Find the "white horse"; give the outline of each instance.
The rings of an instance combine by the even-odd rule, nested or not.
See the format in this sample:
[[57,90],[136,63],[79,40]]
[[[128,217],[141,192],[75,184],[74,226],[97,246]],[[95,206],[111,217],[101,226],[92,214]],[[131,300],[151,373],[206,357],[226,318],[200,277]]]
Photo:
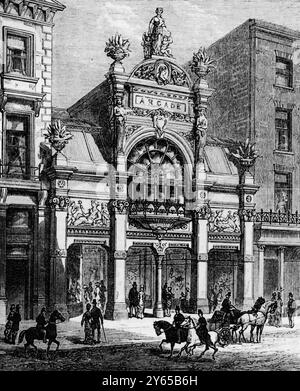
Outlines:
[[[197,346],[203,345],[204,343],[200,341],[197,331],[195,321],[191,316],[188,316],[185,321],[181,325],[181,327],[188,327],[188,333],[186,345],[179,352],[177,357],[180,357],[184,349],[188,355],[192,355],[195,348]],[[214,350],[214,352],[211,358],[215,359],[215,355],[218,350],[215,344],[219,343],[221,347],[225,346],[220,342],[220,337],[217,331],[208,331],[209,337],[205,342],[205,349],[200,355],[200,359],[210,347]]]
[[268,314],[274,304],[275,303],[271,301],[267,301],[269,302],[264,303],[259,310],[256,315],[247,313],[242,315],[238,320],[236,328],[239,329],[240,327],[239,336],[239,341],[241,344],[241,335],[243,338],[244,342],[246,342],[245,335],[244,337],[244,332],[250,324],[251,328],[250,333],[250,342],[254,341],[253,332],[256,326],[256,339],[257,343],[261,341],[261,337],[265,323],[267,319]]

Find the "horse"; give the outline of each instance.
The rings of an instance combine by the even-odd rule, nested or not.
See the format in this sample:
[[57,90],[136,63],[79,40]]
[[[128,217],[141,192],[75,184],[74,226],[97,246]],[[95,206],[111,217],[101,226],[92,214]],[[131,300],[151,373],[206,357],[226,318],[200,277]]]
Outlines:
[[243,338],[244,342],[246,342],[245,335],[244,337],[244,332],[250,324],[251,328],[250,333],[250,342],[254,342],[253,332],[256,326],[257,329],[256,338],[257,343],[261,342],[261,335],[269,313],[274,303],[273,301],[269,301],[264,303],[258,311],[256,315],[249,313],[244,314],[238,319],[237,324],[237,329],[241,328],[239,332],[239,343],[241,343],[241,335]]
[[[48,358],[51,345],[53,342],[57,345],[56,352],[59,348],[60,342],[56,340],[57,335],[57,331],[56,320],[60,320],[62,323],[66,320],[58,310],[54,310],[51,314],[48,323],[46,327],[46,339],[48,339],[48,344],[46,353]],[[34,340],[41,340],[44,338],[37,329],[36,327],[32,327],[20,332],[18,343],[21,343],[25,337],[26,341],[25,346],[25,354],[27,351],[27,349],[30,345],[34,347],[36,352],[38,347],[34,344]]]
[[[162,344],[165,343],[170,343],[171,345],[171,352],[169,356],[167,357],[171,358],[173,354],[173,350],[175,343],[178,343],[178,339],[177,330],[172,324],[166,321],[162,320],[158,321],[156,321],[152,324],[155,330],[157,336],[161,335],[163,331],[164,332],[166,338],[162,340],[159,346],[159,347],[162,352]],[[181,331],[181,343],[186,342],[188,334],[188,330],[183,328]]]
[[[195,348],[204,344],[200,339],[198,333],[195,322],[193,318],[189,316],[183,324],[182,322],[182,326],[188,328],[188,337],[189,345],[188,343],[183,347],[179,353],[179,357],[185,349],[188,355],[192,355]],[[209,337],[205,342],[205,349],[200,355],[200,359],[204,355],[206,351],[210,348],[214,350],[212,357],[215,361],[215,354],[217,353],[218,349],[216,345],[219,344],[222,348],[226,345],[221,341],[222,338],[220,332],[216,331],[208,331]]]

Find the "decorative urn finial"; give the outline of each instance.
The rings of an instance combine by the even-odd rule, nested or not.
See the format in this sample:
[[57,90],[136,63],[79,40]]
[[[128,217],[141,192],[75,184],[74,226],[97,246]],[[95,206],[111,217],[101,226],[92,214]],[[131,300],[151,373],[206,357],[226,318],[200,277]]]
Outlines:
[[115,35],[110,38],[109,39],[107,43],[106,41],[106,46],[104,51],[107,55],[109,57],[113,59],[114,61],[111,65],[111,69],[123,72],[125,71],[122,62],[125,58],[129,56],[129,52],[131,51],[129,48],[130,44],[128,39],[123,38],[121,34],[115,34]]
[[242,176],[254,165],[256,160],[259,156],[257,151],[255,149],[255,143],[251,144],[249,138],[247,138],[245,142],[239,142],[236,150],[234,151],[230,151],[229,153],[229,157],[231,161],[235,164],[239,172],[239,175]]
[[173,43],[171,32],[167,28],[164,20],[162,16],[163,12],[163,8],[159,7],[155,10],[156,14],[150,21],[149,25],[148,32],[144,32],[142,45],[144,49],[144,58],[147,59],[151,58],[153,55],[160,56],[169,57],[173,57],[169,46]]
[[45,137],[49,142],[52,148],[56,150],[56,152],[61,152],[72,138],[73,138],[73,134],[72,134],[68,131],[67,130],[65,124],[64,126],[62,125],[60,120],[57,121],[49,125],[47,130],[48,134],[44,134]]
[[191,70],[198,76],[199,80],[204,79],[207,75],[212,69],[215,69],[215,64],[214,66],[215,61],[209,56],[205,48],[204,47],[200,47],[197,53],[195,53],[194,52],[191,66]]

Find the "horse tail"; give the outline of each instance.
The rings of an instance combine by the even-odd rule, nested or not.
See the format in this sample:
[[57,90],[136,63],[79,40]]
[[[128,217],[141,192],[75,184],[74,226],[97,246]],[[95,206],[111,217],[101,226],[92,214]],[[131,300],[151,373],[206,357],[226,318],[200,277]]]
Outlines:
[[21,343],[23,341],[26,331],[27,330],[23,330],[19,335],[18,343]]

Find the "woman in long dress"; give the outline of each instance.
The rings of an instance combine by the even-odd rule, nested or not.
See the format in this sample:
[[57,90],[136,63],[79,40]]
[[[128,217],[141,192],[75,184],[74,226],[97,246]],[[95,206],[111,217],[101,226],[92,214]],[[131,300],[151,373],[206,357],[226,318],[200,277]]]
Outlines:
[[138,293],[138,297],[137,314],[137,318],[143,319],[144,315],[145,299],[145,297],[144,286],[142,286],[141,285],[140,290]]

